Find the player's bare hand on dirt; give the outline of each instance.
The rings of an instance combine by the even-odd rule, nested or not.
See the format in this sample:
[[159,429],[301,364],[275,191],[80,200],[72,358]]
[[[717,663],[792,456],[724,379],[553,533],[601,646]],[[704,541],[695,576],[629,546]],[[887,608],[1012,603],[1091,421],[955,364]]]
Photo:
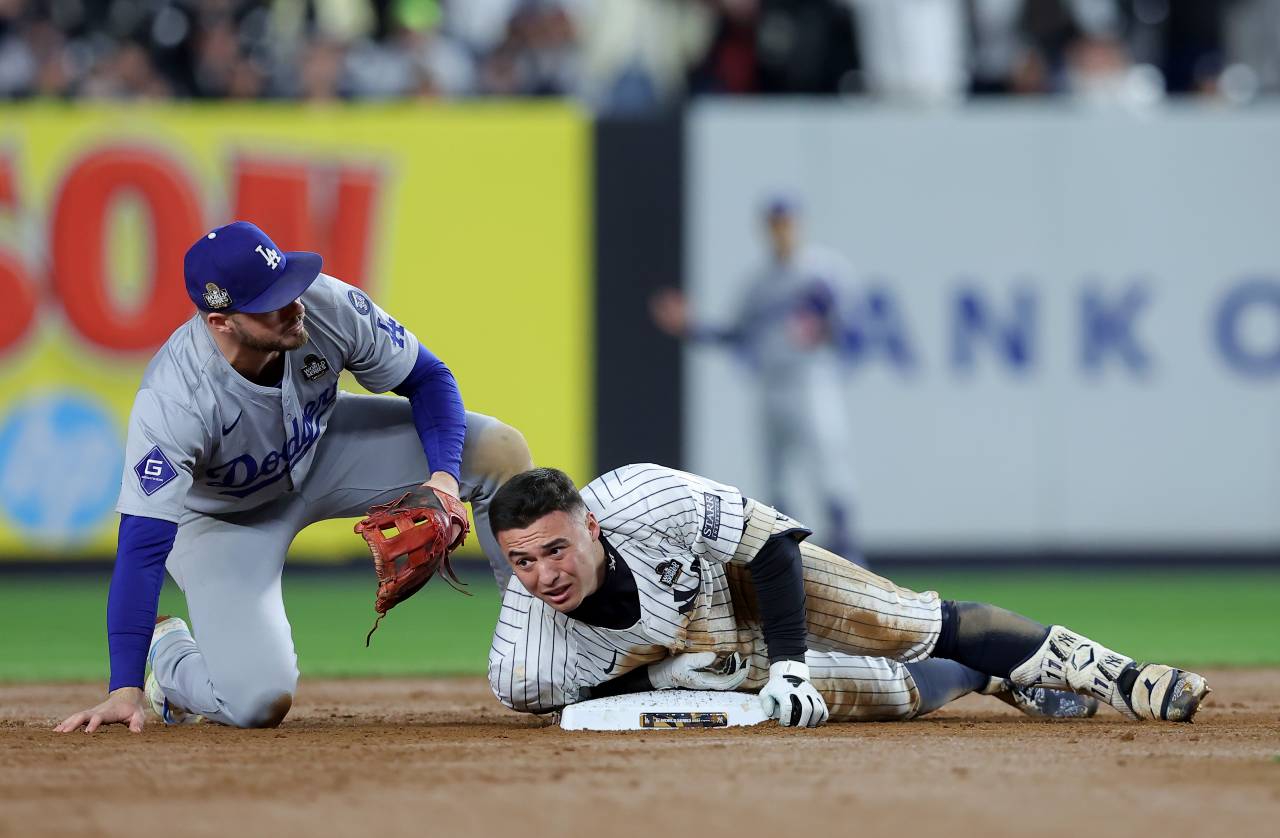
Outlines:
[[771,664],[769,680],[759,695],[764,712],[772,718],[777,719],[780,725],[788,727],[817,727],[825,723],[830,715],[822,695],[810,684],[808,664],[795,661],[779,661]]
[[134,687],[123,687],[111,692],[105,700],[93,708],[74,714],[66,719],[54,728],[55,732],[64,733],[74,731],[84,727],[84,733],[94,733],[101,725],[118,723],[127,725],[132,733],[141,733],[144,725],[144,699],[142,689]]
[[684,294],[677,289],[665,289],[653,295],[650,300],[650,313],[655,323],[662,331],[677,337],[683,337],[688,331],[688,308]]
[[740,686],[747,677],[748,668],[737,653],[723,655],[710,651],[678,654],[649,665],[649,679],[654,688],[661,690],[678,688],[694,690],[711,690],[724,691],[733,690]]

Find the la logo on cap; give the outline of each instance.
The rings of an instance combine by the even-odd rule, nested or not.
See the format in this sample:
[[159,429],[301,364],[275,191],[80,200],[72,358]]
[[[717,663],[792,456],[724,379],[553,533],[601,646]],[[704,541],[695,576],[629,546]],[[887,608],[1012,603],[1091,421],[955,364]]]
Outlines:
[[209,309],[218,310],[229,307],[231,303],[230,295],[223,289],[214,283],[208,282],[205,287],[204,300]]
[[255,247],[255,252],[262,255],[267,265],[270,269],[275,270],[279,265],[281,261],[281,255],[273,248],[266,249],[260,244]]
[[183,273],[187,295],[201,311],[238,312],[251,314],[277,311],[298,299],[320,275],[323,261],[319,254],[306,251],[283,251],[258,227],[251,222],[235,221],[208,232],[191,245],[184,257]]

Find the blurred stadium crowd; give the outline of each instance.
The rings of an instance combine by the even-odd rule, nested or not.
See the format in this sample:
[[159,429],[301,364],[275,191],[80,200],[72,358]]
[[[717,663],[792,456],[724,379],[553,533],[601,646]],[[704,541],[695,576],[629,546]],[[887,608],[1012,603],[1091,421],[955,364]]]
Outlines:
[[30,98],[125,99],[212,98],[309,100],[501,96],[573,96],[602,113],[625,114],[655,111],[701,94],[861,95],[910,101],[945,102],[981,95],[1066,95],[1090,101],[1145,103],[1173,95],[1207,96],[1238,104],[1280,91],[1280,0],[0,0],[0,99]]

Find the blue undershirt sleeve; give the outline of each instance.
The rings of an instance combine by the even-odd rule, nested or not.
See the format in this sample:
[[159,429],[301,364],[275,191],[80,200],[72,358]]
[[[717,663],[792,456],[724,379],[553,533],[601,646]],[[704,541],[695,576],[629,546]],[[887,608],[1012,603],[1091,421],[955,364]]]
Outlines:
[[392,391],[410,400],[413,418],[430,470],[446,472],[460,480],[460,466],[466,431],[466,413],[456,380],[446,365],[424,346],[419,344],[418,356],[413,367],[406,379]]
[[167,558],[172,548],[177,532],[177,524],[154,518],[122,514],[119,529],[117,555],[110,586],[107,605],[107,623],[111,673],[109,689],[113,690],[123,687],[142,687],[147,655],[154,626]]

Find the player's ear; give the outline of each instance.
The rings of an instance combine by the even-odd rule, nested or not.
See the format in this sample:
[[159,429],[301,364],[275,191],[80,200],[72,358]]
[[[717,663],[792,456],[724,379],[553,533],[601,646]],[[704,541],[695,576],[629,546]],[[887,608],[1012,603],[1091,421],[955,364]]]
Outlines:
[[206,322],[211,329],[222,332],[229,330],[228,317],[225,313],[217,312],[207,312],[205,315]]
[[600,527],[593,513],[586,511],[586,525],[589,533],[593,541],[598,541],[600,536]]

